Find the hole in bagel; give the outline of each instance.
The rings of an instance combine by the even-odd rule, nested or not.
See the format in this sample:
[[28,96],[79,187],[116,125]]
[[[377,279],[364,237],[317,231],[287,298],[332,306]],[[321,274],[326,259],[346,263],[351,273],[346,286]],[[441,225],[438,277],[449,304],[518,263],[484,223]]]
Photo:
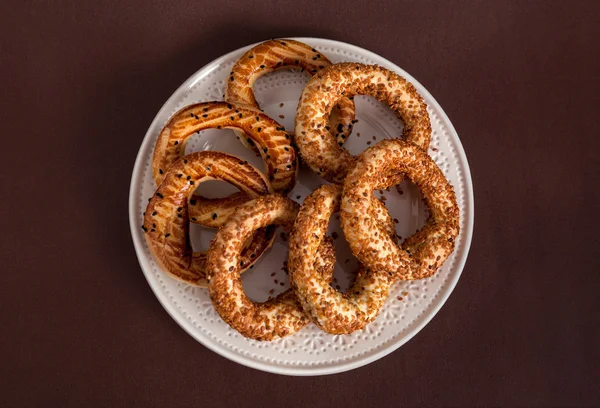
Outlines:
[[370,96],[360,95],[356,95],[354,99],[356,110],[356,118],[358,121],[354,126],[351,134],[343,146],[352,154],[357,155],[369,147],[384,139],[396,138],[401,135],[404,127],[402,120],[385,104]]
[[200,184],[194,193],[197,195],[208,198],[221,198],[226,197],[236,192],[240,191],[239,189],[230,183],[218,180],[209,180]]
[[265,165],[262,159],[253,151],[244,146],[237,138],[236,133],[231,129],[206,129],[189,137],[186,143],[185,152],[187,154],[200,151],[218,151],[234,155],[248,162],[260,171],[264,171]]
[[344,292],[349,289],[354,280],[358,267],[358,261],[351,252],[342,230],[339,219],[339,212],[332,215],[329,221],[328,231],[327,235],[332,238],[335,249],[336,261],[334,269],[334,279],[330,285],[335,289]]
[[264,252],[259,260],[255,263],[253,268],[248,270],[242,274],[242,285],[247,296],[254,302],[265,302],[271,297],[275,297],[279,294],[290,288],[287,271],[288,249],[287,234],[282,235],[283,229],[278,226],[275,231],[275,238],[272,248]]
[[388,187],[387,189],[377,190],[373,192],[374,196],[379,199],[384,198],[384,203],[395,224],[396,235],[400,243],[413,234],[425,225],[428,215],[427,207],[423,201],[421,192],[418,188],[411,180],[405,179],[399,185]]

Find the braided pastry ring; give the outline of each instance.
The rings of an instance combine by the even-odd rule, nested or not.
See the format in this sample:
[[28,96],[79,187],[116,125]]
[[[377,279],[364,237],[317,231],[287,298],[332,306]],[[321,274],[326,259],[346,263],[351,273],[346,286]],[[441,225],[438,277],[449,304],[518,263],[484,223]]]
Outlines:
[[[225,93],[225,101],[237,104],[243,104],[260,109],[253,92],[253,85],[258,78],[272,71],[289,68],[300,68],[302,72],[313,75],[322,69],[332,64],[327,57],[315,49],[301,42],[287,39],[274,39],[259,44],[248,51],[237,61],[230,72]],[[352,131],[355,115],[355,109],[353,101],[348,98],[341,98],[332,111],[327,126],[336,130],[337,142],[343,144]],[[242,132],[236,132],[245,146],[257,151],[256,147],[248,143]]]
[[[266,165],[266,172],[275,192],[288,193],[295,185],[298,162],[295,149],[290,145],[291,139],[282,126],[266,115],[249,108],[237,106],[223,102],[207,102],[187,106],[172,116],[161,132],[155,146],[152,165],[154,178],[158,186],[163,179],[164,174],[177,159],[184,154],[186,143],[190,136],[199,131],[212,128],[227,128],[242,129],[259,148]],[[236,193],[228,197],[217,199],[209,199],[198,196],[191,197],[190,215],[200,224],[209,227],[217,227],[223,224],[237,206],[250,198],[242,194]],[[198,206],[192,204],[198,202]]]
[[[237,210],[219,230],[213,239],[208,252],[207,263],[210,296],[216,310],[225,322],[246,337],[258,340],[271,340],[291,334],[301,329],[310,322],[310,318],[305,314],[292,289],[287,290],[276,297],[263,303],[255,303],[245,295],[239,272],[240,253],[244,240],[257,229],[272,225],[280,225],[289,233],[297,214],[299,205],[288,198],[278,195],[268,195],[259,197],[240,206]],[[335,258],[332,241],[324,241],[314,262],[316,273],[323,275],[323,279],[332,280]]]
[[303,160],[317,173],[330,182],[342,183],[348,171],[354,164],[355,158],[337,142],[330,131],[325,127],[329,113],[343,96],[369,95],[387,104],[404,123],[403,138],[414,143],[427,152],[431,138],[431,126],[426,104],[413,85],[397,74],[376,65],[365,65],[358,63],[342,63],[331,66],[320,71],[310,79],[302,93],[297,110],[295,126],[295,141]]
[[[192,285],[206,287],[206,252],[193,252],[189,243],[189,227],[190,217],[188,207],[188,198],[200,183],[213,179],[225,181],[239,188],[250,198],[272,193],[272,188],[262,173],[240,158],[220,152],[204,151],[187,155],[172,164],[147,206],[142,227],[146,233],[147,243],[156,260],[168,274],[179,280]],[[249,267],[272,245],[274,237],[274,227],[258,230],[242,253],[240,263],[245,269]]]
[[[391,273],[365,270],[361,265],[351,288],[343,294],[331,287],[313,268],[316,251],[325,236],[331,215],[339,210],[342,191],[341,186],[331,184],[321,186],[306,198],[300,210],[290,237],[290,247],[288,265],[290,281],[304,309],[321,329],[332,334],[347,334],[362,329],[377,316],[387,297],[393,280]],[[394,236],[395,227],[385,207],[381,203],[375,207],[375,215],[385,230],[387,226],[387,234]],[[379,199],[372,202],[379,203]]]
[[[352,252],[364,265],[374,270],[392,272],[399,278],[405,280],[420,279],[433,275],[454,249],[455,240],[459,232],[459,210],[453,188],[435,163],[427,153],[412,143],[397,139],[382,141],[364,151],[358,158],[355,166],[349,173],[344,183],[341,207],[341,225]],[[385,187],[393,185],[398,173],[404,174],[414,182],[421,192],[430,214],[425,226],[408,238],[399,246],[385,234],[379,223],[366,213],[374,199],[373,193],[374,185]]]

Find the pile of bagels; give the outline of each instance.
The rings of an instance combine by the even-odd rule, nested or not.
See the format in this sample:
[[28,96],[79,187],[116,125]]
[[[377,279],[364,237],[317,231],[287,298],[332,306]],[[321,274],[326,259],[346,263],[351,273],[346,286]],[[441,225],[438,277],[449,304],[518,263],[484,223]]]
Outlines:
[[[170,118],[157,139],[152,160],[153,177],[158,187],[147,205],[142,225],[149,248],[160,267],[171,276],[188,284],[207,288],[214,306],[221,318],[244,336],[258,340],[271,340],[292,334],[312,322],[327,333],[346,334],[362,329],[375,318],[385,302],[391,287],[397,281],[422,279],[433,275],[453,251],[459,231],[459,210],[453,188],[428,153],[431,136],[431,125],[426,104],[413,85],[397,74],[379,66],[356,63],[333,64],[319,51],[305,44],[289,39],[276,39],[259,44],[248,51],[237,61],[228,77],[224,101],[198,103],[183,108]],[[297,108],[293,135],[261,110],[251,88],[258,77],[272,71],[286,68],[300,69],[311,76],[301,95]],[[242,285],[241,273],[251,267],[271,247],[278,226],[289,234],[289,256],[287,265],[291,288],[262,304],[247,298]],[[355,122],[354,95],[369,95],[388,105],[404,124],[403,133],[396,139],[384,139],[355,157],[343,147]],[[409,238],[399,243],[393,220],[382,202],[374,196],[373,191],[396,185],[407,177],[418,187],[429,210],[426,224]],[[218,151],[203,151],[185,155],[186,143],[194,133],[213,128],[234,130],[243,144],[261,156],[264,162],[263,172],[243,159]],[[340,223],[349,246],[360,266],[348,291],[340,292],[331,285],[335,261],[334,245],[327,233],[330,216],[340,211]],[[287,196],[295,185],[300,161],[327,181],[313,192],[300,205]],[[195,194],[197,187],[208,179],[224,181],[238,188],[239,192],[223,198],[210,199]],[[207,252],[193,252],[189,236],[189,223],[218,229]]]

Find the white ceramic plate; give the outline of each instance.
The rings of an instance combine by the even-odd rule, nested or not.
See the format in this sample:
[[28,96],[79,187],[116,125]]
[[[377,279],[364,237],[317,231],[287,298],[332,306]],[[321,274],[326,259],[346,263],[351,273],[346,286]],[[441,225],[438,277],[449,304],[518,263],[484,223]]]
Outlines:
[[[434,276],[426,280],[396,283],[378,318],[362,331],[347,335],[328,335],[312,324],[295,334],[274,342],[260,342],[244,338],[222,321],[214,310],[206,289],[195,288],[174,280],[157,267],[147,247],[141,227],[142,217],[148,199],[155,190],[151,169],[151,158],[156,138],[169,117],[184,106],[201,101],[222,100],[227,75],[237,59],[252,46],[244,47],[215,60],[192,75],[169,99],[158,113],[147,132],[137,156],[131,182],[129,204],[130,225],[136,252],[142,269],[153,291],[168,313],[192,336],[205,346],[227,358],[250,367],[275,373],[293,375],[317,375],[341,372],[367,364],[392,352],[410,339],[428,323],[445,302],[458,280],[466,260],[472,236],[473,220],[473,194],[471,177],[466,157],[457,134],[446,114],[426,89],[402,69],[376,54],[352,45],[324,39],[297,38],[321,51],[334,62],[351,61],[381,65],[396,72],[414,84],[427,103],[433,129],[433,137],[429,152],[454,186],[461,212],[461,230],[454,252]],[[296,106],[302,89],[309,78],[301,72],[283,71],[260,77],[255,86],[256,99],[265,112],[292,131]],[[355,155],[382,138],[393,138],[400,135],[403,125],[388,108],[370,97],[357,96],[355,100],[358,123],[345,146]],[[244,289],[253,300],[262,301],[290,287],[283,265],[287,257],[287,244],[278,232],[272,250],[260,259],[255,267],[243,275]],[[402,182],[400,191],[396,189],[383,193],[387,198],[386,205],[397,222],[397,234],[406,238],[424,223],[425,211],[418,190],[407,182]],[[219,150],[243,157],[262,170],[262,160],[241,144],[231,130],[208,130],[192,137],[186,151]],[[343,238],[338,219],[333,216],[329,232],[336,232],[337,263],[335,273],[337,283],[342,290],[348,287],[357,264]],[[300,203],[324,180],[302,167],[296,187],[288,196]],[[207,249],[214,232],[197,226],[191,226],[192,243],[195,249]],[[217,182],[202,184],[198,192],[211,197],[222,196],[233,191],[231,186]]]

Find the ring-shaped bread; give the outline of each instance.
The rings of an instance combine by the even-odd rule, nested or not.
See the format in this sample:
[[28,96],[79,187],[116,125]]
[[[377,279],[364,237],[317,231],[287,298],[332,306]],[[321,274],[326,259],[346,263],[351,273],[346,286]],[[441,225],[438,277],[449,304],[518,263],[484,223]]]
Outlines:
[[355,157],[339,144],[331,130],[326,127],[331,109],[343,98],[358,95],[369,95],[388,105],[392,110],[404,123],[402,138],[413,143],[427,152],[431,138],[431,126],[426,104],[413,85],[394,72],[376,65],[366,65],[358,63],[339,63],[318,71],[309,81],[302,93],[297,110],[295,122],[295,141],[302,159],[318,174],[330,182],[342,183],[348,171],[354,165]]
[[[236,106],[225,102],[206,102],[187,106],[172,116],[161,132],[155,146],[152,165],[154,178],[157,184],[161,182],[169,168],[176,160],[185,154],[186,143],[193,134],[202,130],[214,128],[219,129],[230,128],[243,130],[252,142],[258,146],[266,167],[265,171],[275,192],[286,194],[295,186],[298,167],[298,162],[295,149],[291,144],[291,139],[282,126],[266,115],[247,107]],[[234,193],[228,197],[215,199],[193,196],[190,200],[190,216],[194,218],[196,223],[209,227],[218,227],[228,218],[238,205],[251,199],[242,193]]]
[[[237,104],[244,104],[260,110],[260,106],[255,98],[253,88],[255,81],[262,76],[270,72],[281,69],[300,68],[301,71],[311,75],[332,64],[324,54],[308,45],[294,40],[286,39],[274,39],[259,44],[247,51],[234,65],[228,77],[225,93],[225,101]],[[355,117],[355,111],[354,102],[349,98],[342,98],[332,110],[326,127],[334,130],[338,143],[343,144],[352,131]],[[248,142],[242,132],[236,131],[243,144],[257,152],[256,146]]]
[[[341,186],[332,184],[319,187],[305,199],[296,219],[290,239],[290,245],[288,265],[289,275],[292,286],[305,311],[320,328],[331,334],[347,334],[362,329],[377,316],[388,295],[393,280],[393,274],[366,269],[360,266],[352,286],[344,293],[337,291],[319,274],[314,269],[315,257],[327,230],[331,215],[339,210],[342,190]],[[371,217],[378,220],[379,225],[392,237],[395,233],[395,227],[385,207],[375,199],[371,211]]]
[[[193,220],[188,209],[188,200],[198,185],[207,180],[219,180],[227,182],[237,187],[248,197],[252,198],[273,193],[271,186],[262,173],[246,162],[235,156],[213,151],[191,153],[178,160],[170,166],[158,188],[148,204],[144,216],[142,228],[146,233],[146,241],[157,262],[171,276],[186,283],[197,286],[206,287],[206,252],[193,252],[189,242],[189,222]],[[274,237],[274,227],[260,229],[244,245],[240,261],[243,270],[249,268],[272,244]]]
[[[246,296],[240,275],[240,255],[244,241],[258,229],[273,225],[281,225],[285,231],[290,232],[299,208],[297,203],[282,195],[266,195],[241,205],[218,231],[211,243],[207,258],[207,266],[210,296],[216,310],[223,320],[244,336],[257,340],[272,340],[294,333],[308,324],[311,320],[304,312],[292,289],[289,289],[268,301],[261,303],[254,302]],[[315,260],[314,266],[317,273],[322,274],[325,280],[331,280],[333,276],[333,267],[335,258],[332,241],[324,241]]]
[[[352,252],[365,267],[379,271],[391,272],[398,278],[404,280],[420,279],[433,275],[454,249],[456,237],[459,233],[459,209],[453,188],[440,169],[427,153],[414,144],[398,139],[381,141],[363,152],[358,158],[355,165],[348,174],[344,183],[341,207],[341,225]],[[378,221],[369,215],[368,211],[375,198],[373,194],[374,186],[380,188],[394,185],[399,174],[405,175],[421,190],[423,200],[429,209],[429,216],[424,227],[408,238],[400,245],[388,236]]]

